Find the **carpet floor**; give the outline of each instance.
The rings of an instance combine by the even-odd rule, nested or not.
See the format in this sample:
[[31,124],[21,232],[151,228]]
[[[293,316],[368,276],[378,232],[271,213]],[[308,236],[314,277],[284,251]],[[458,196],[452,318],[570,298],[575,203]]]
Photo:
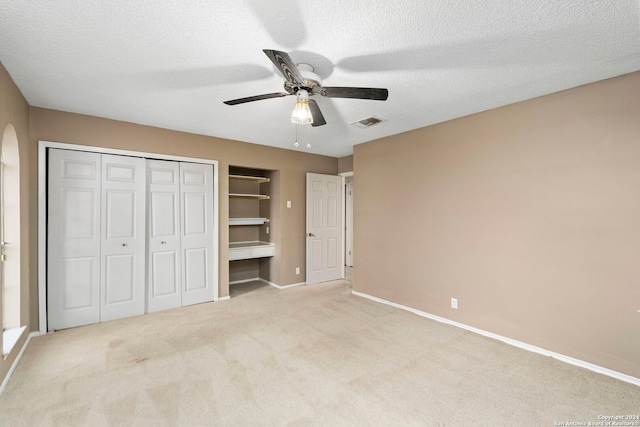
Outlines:
[[280,290],[258,283],[231,285],[231,301],[209,303],[55,332],[32,339],[0,400],[0,426],[331,426],[550,425],[571,422],[599,422],[603,416],[640,414],[640,387],[636,386],[385,305],[352,295],[348,281],[339,281]]

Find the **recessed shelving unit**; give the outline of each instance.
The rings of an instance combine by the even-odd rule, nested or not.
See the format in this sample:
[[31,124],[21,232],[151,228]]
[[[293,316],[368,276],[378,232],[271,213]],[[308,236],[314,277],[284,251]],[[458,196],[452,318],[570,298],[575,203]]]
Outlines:
[[[254,260],[253,268],[258,269],[258,258],[274,257],[275,253],[275,244],[267,241],[262,240],[268,236],[268,229],[262,229],[252,226],[262,226],[269,223],[269,218],[262,217],[265,206],[262,201],[269,200],[269,185],[264,186],[260,184],[270,183],[270,178],[263,176],[264,171],[232,167],[229,176],[230,189],[229,196],[230,200],[229,209],[229,226],[234,226],[230,232],[229,255],[229,261]],[[244,266],[238,264],[237,268],[251,269],[245,262]]]

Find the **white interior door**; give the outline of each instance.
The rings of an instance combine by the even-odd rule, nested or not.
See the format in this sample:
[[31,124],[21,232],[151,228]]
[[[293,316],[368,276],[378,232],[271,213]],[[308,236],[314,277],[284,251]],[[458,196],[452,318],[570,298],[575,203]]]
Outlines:
[[48,192],[48,266],[47,270],[48,290],[48,330],[56,330],[100,322],[100,255],[101,245],[100,218],[101,156],[96,153],[49,149]]
[[180,211],[180,171],[179,162],[155,160],[147,160],[148,180],[148,238],[147,311],[151,312],[180,307],[182,303],[181,278]]
[[307,173],[307,230],[306,283],[310,284],[343,278],[343,268],[344,264],[343,257],[343,216],[342,203],[343,177],[337,176]]
[[101,220],[102,231],[101,258],[101,311],[100,320],[104,321],[143,314],[145,309],[145,247],[146,241],[145,228],[146,218],[145,214],[146,202],[146,163],[144,158],[109,155],[104,154],[102,158],[102,197]]
[[205,164],[180,163],[181,237],[182,306],[217,300],[217,289],[214,285],[213,275],[216,274],[213,267],[214,224],[213,219],[213,211],[215,207],[213,197],[213,166]]

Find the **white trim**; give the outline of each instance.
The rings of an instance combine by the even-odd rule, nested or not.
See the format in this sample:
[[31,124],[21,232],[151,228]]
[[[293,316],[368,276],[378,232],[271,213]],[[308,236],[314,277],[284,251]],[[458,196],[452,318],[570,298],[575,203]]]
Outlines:
[[258,280],[269,285],[274,287],[278,289],[285,289],[298,286],[305,285],[306,285],[306,282],[301,282],[288,285],[278,285],[261,278],[258,279]]
[[[345,218],[344,222],[345,236],[345,266],[349,267],[353,267],[353,255],[354,251],[353,246],[353,192],[354,182],[352,181],[345,184],[345,196],[344,200],[345,208]],[[346,263],[348,259],[349,264]]]
[[571,357],[557,353],[529,344],[486,331],[441,317],[424,312],[419,310],[356,291],[352,291],[352,294],[401,309],[405,310],[426,318],[450,325],[494,339],[498,340],[510,345],[546,356],[552,357],[560,361],[580,367],[629,383],[640,386],[640,378],[638,378]]
[[228,301],[230,300],[230,296],[227,296],[223,297],[219,297],[218,301],[220,302],[221,301]]
[[346,198],[346,191],[345,182],[346,184],[345,176],[341,176],[341,196],[342,200],[341,219],[341,274],[340,279],[346,279],[345,270],[345,263],[346,251],[345,253],[346,239],[345,225],[346,217],[346,208],[345,204]]
[[16,357],[2,383],[0,386],[0,397],[5,389],[10,379],[18,364],[32,337],[42,335],[37,331],[29,334],[25,342],[20,351]]
[[338,173],[339,176],[346,177],[351,177],[355,174],[354,173],[353,171],[348,171],[350,172],[346,172]]
[[283,289],[304,285],[306,285],[306,282],[301,282],[288,285],[279,285],[261,278],[257,277],[256,278],[246,279],[229,282],[229,285],[245,283],[256,281],[262,282],[278,289]]
[[26,329],[26,326],[19,327],[6,329],[3,331],[2,350],[2,356],[6,359],[13,349],[15,345],[19,340]]
[[219,253],[219,165],[217,160],[195,158],[148,152],[133,151],[55,142],[40,140],[38,147],[38,280],[39,328],[40,334],[47,334],[46,289],[46,237],[47,233],[46,222],[46,179],[47,175],[46,152],[47,148],[57,148],[71,150],[130,156],[135,156],[154,159],[179,161],[214,165],[213,187],[215,206],[213,213],[214,228],[213,233],[214,246],[213,263],[213,269],[216,273],[213,278],[214,294],[214,301],[219,301],[219,263],[218,259]]
[[257,278],[252,278],[248,279],[238,280],[229,282],[229,285],[245,283],[256,281],[260,281],[260,278],[256,277]]

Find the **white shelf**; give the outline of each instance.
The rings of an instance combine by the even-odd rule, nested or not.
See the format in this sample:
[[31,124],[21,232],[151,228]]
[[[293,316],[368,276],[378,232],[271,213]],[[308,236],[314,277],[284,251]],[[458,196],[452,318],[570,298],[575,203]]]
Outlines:
[[275,256],[275,245],[274,243],[258,241],[250,241],[246,242],[229,242],[229,261],[267,257]]
[[262,225],[269,222],[269,218],[229,218],[229,224],[230,226],[239,225]]
[[238,175],[234,175],[230,174],[229,177],[231,179],[246,180],[253,181],[259,183],[270,182],[270,179],[265,177],[252,176]]
[[268,195],[256,194],[233,193],[229,193],[229,197],[242,198],[254,199],[261,200],[266,200],[270,198]]

